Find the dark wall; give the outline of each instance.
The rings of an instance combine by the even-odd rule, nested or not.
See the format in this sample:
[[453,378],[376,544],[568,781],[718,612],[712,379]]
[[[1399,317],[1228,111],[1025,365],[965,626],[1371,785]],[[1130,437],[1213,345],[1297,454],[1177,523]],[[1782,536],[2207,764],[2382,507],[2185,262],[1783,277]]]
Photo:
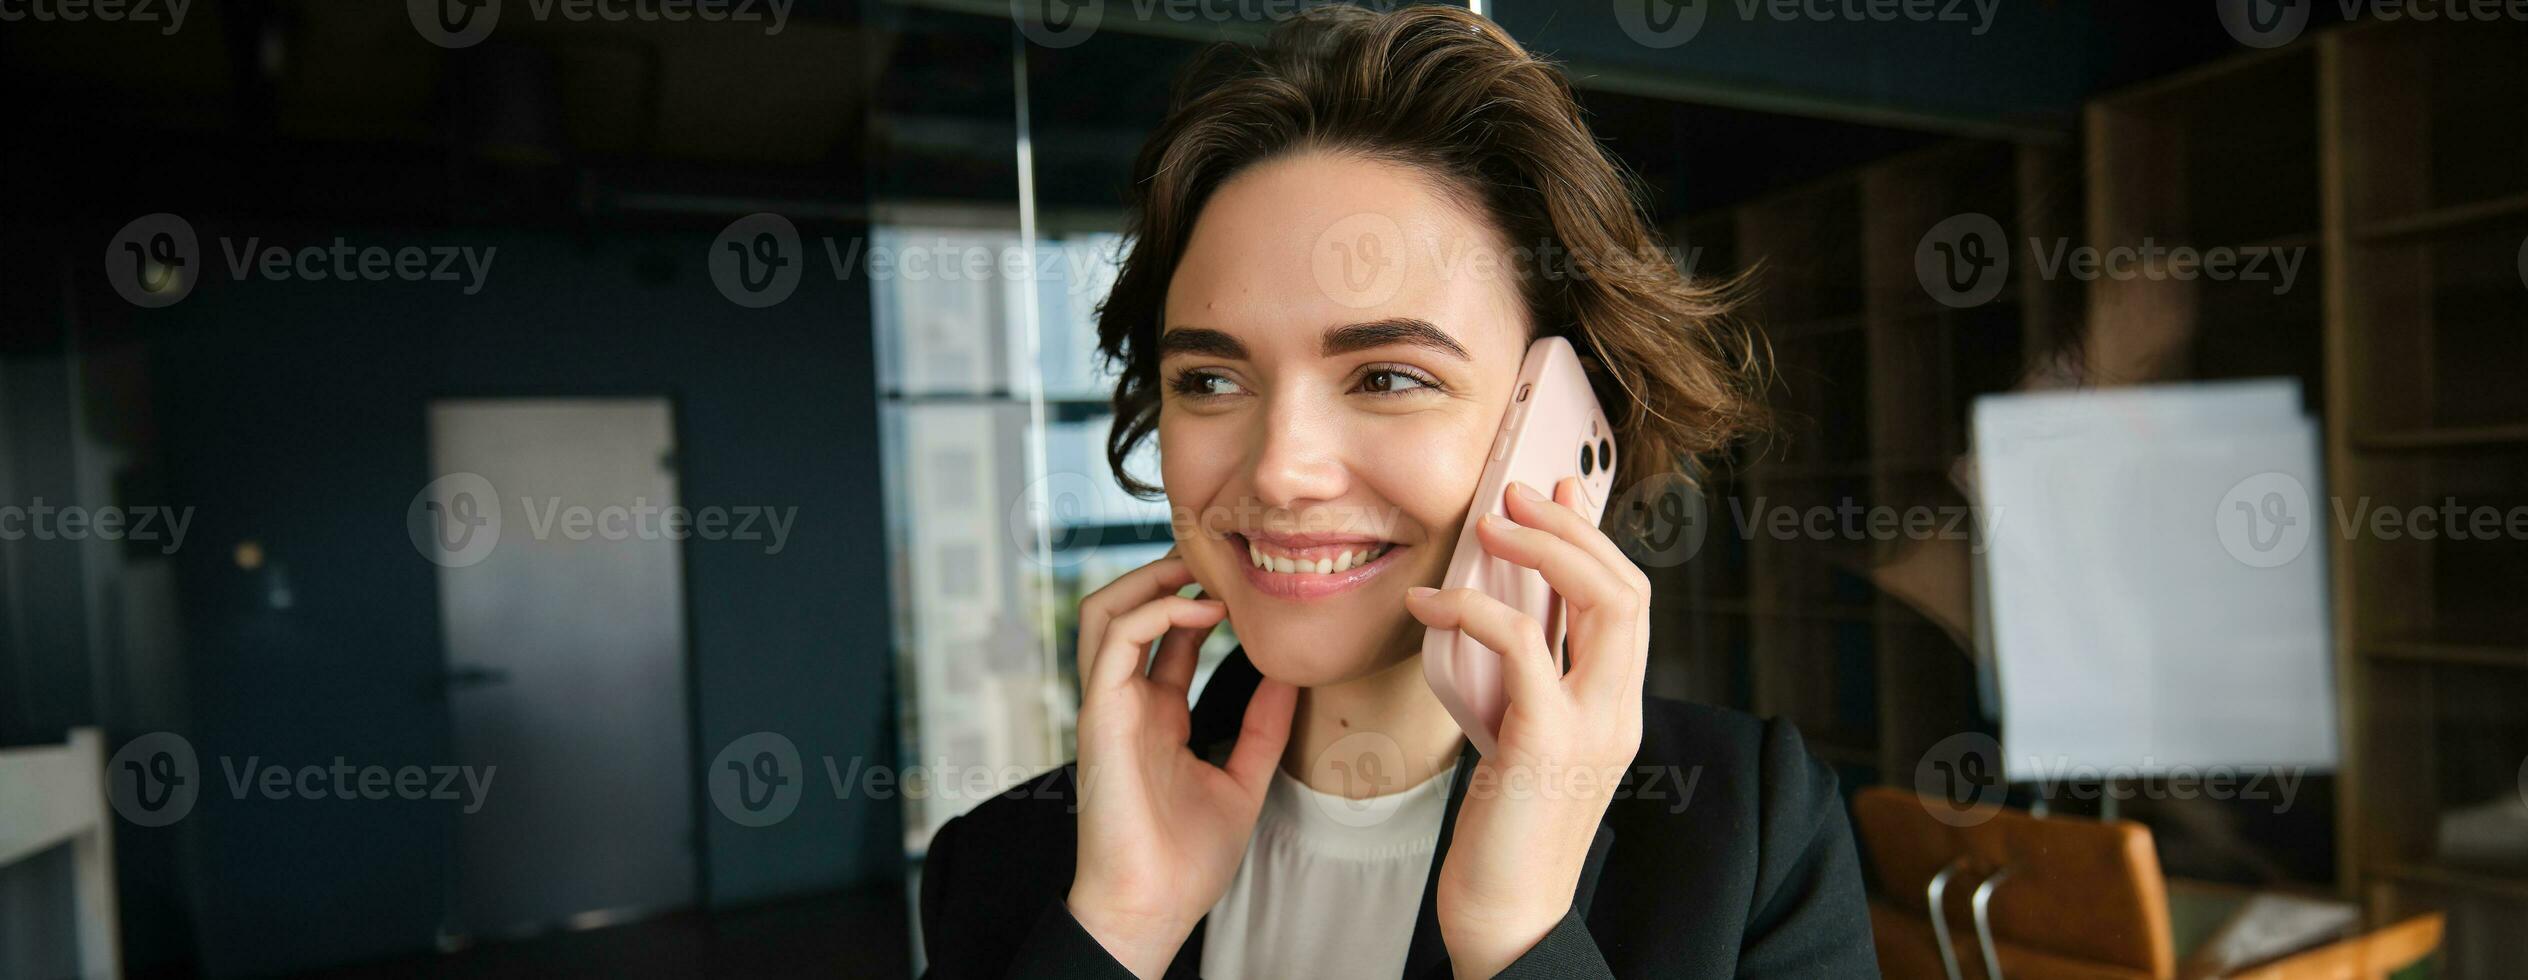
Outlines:
[[[169,499],[198,515],[176,562],[187,639],[192,731],[206,787],[192,816],[165,831],[123,826],[125,836],[189,834],[191,910],[203,968],[218,975],[280,971],[430,949],[453,887],[457,804],[232,800],[216,759],[257,755],[266,765],[451,763],[450,721],[436,681],[442,669],[435,568],[406,537],[405,509],[430,478],[425,410],[434,396],[665,395],[676,404],[684,504],[798,508],[786,549],[767,556],[760,541],[685,542],[697,760],[749,731],[782,731],[805,755],[894,761],[892,667],[869,301],[864,285],[807,277],[788,301],[763,311],[738,308],[714,290],[703,265],[711,233],[484,233],[328,226],[299,241],[497,247],[485,289],[467,297],[457,284],[227,282],[220,238],[291,242],[292,229],[193,219],[212,276],[166,310],[119,312],[146,341]],[[698,804],[706,901],[716,906],[901,879],[899,804],[808,792],[791,818],[765,829],[741,828]],[[278,611],[265,600],[273,580],[237,567],[233,546],[257,539],[293,597]]]

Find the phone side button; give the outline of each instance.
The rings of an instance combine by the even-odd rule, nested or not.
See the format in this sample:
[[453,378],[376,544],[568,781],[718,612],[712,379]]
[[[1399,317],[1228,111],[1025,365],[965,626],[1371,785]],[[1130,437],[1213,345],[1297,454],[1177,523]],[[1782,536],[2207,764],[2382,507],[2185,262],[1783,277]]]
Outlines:
[[1512,433],[1516,431],[1523,417],[1525,405],[1516,405],[1505,420],[1488,455],[1490,460],[1497,462],[1504,459],[1511,440]]

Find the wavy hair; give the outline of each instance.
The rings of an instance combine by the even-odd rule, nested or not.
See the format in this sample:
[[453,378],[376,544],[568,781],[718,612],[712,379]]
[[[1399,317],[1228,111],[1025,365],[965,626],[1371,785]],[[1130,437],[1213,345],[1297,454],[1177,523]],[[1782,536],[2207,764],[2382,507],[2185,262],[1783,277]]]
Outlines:
[[1127,473],[1125,459],[1156,430],[1162,400],[1156,343],[1168,287],[1203,205],[1225,181],[1257,163],[1309,150],[1347,153],[1417,169],[1511,242],[1520,289],[1537,336],[1564,335],[1588,363],[1595,393],[1617,430],[1619,489],[1693,464],[1762,426],[1763,347],[1757,336],[1728,317],[1740,284],[1691,281],[1674,262],[1640,205],[1634,178],[1600,149],[1560,68],[1530,54],[1496,25],[1459,7],[1415,6],[1385,12],[1329,5],[1280,24],[1259,48],[1222,44],[1204,53],[1178,78],[1169,113],[1138,153],[1131,175],[1127,254],[1098,320],[1099,351],[1118,375],[1106,455],[1119,482],[1138,496],[1155,497],[1163,490]]

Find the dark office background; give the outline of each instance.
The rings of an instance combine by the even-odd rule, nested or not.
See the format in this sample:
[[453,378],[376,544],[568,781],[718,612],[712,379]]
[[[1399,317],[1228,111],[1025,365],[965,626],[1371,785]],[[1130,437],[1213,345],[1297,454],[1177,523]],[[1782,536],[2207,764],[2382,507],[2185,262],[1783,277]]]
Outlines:
[[[1164,108],[1167,78],[1207,37],[1252,38],[1256,22],[1138,22],[1119,4],[1096,37],[1073,48],[1026,44],[997,2],[798,0],[777,36],[743,24],[537,23],[515,2],[490,42],[450,51],[419,37],[401,4],[196,0],[173,34],[154,24],[18,22],[0,30],[0,488],[9,496],[193,508],[187,548],[105,554],[72,542],[17,541],[0,567],[0,745],[50,743],[75,726],[102,726],[111,743],[157,729],[281,761],[433,765],[452,758],[434,565],[416,556],[401,518],[431,472],[426,410],[433,398],[663,396],[671,402],[684,503],[795,505],[799,517],[786,550],[698,539],[683,546],[694,762],[747,732],[779,730],[811,756],[892,760],[901,755],[895,581],[888,572],[876,331],[868,282],[810,274],[787,303],[751,310],[726,301],[705,268],[714,234],[748,212],[783,212],[808,236],[865,237],[890,204],[1015,201],[1021,73],[1039,208],[1112,210],[1131,154]],[[1998,139],[2076,147],[2086,100],[2241,51],[2206,5],[2058,2],[2007,4],[1984,37],[1950,24],[1752,24],[1717,15],[1692,45],[1666,52],[1630,42],[1602,7],[1505,1],[1489,13],[1525,42],[1570,64],[1597,132],[1642,182],[1663,225],[1943,140]],[[206,794],[194,817],[172,828],[116,828],[125,966],[135,976],[241,976],[428,962],[450,908],[455,810],[440,801],[317,806]],[[913,961],[902,803],[809,796],[795,817],[769,828],[740,828],[695,802],[700,881],[689,912],[811,923],[757,965],[900,975]],[[181,304],[141,310],[116,295],[98,258],[119,227],[154,211],[186,215],[215,263],[221,239],[497,247],[494,271],[474,296],[441,283],[202,281]],[[53,968],[70,927],[57,861],[0,871],[13,922],[0,961]],[[170,607],[133,611],[100,581],[156,579]],[[80,470],[82,439],[117,451],[109,492]],[[748,933],[698,918],[701,949]],[[243,541],[266,557],[249,571],[231,549]]]

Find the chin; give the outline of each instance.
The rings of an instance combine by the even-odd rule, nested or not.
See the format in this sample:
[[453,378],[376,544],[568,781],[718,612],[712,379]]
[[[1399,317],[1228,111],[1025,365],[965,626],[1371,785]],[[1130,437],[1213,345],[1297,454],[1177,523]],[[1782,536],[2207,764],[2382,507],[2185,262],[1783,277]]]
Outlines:
[[[1345,683],[1384,671],[1419,653],[1420,624],[1369,631],[1300,613],[1263,611],[1251,613],[1241,622],[1237,602],[1231,601],[1231,616],[1240,644],[1261,674],[1305,689]],[[1408,628],[1415,639],[1409,647],[1398,644],[1396,635]]]

